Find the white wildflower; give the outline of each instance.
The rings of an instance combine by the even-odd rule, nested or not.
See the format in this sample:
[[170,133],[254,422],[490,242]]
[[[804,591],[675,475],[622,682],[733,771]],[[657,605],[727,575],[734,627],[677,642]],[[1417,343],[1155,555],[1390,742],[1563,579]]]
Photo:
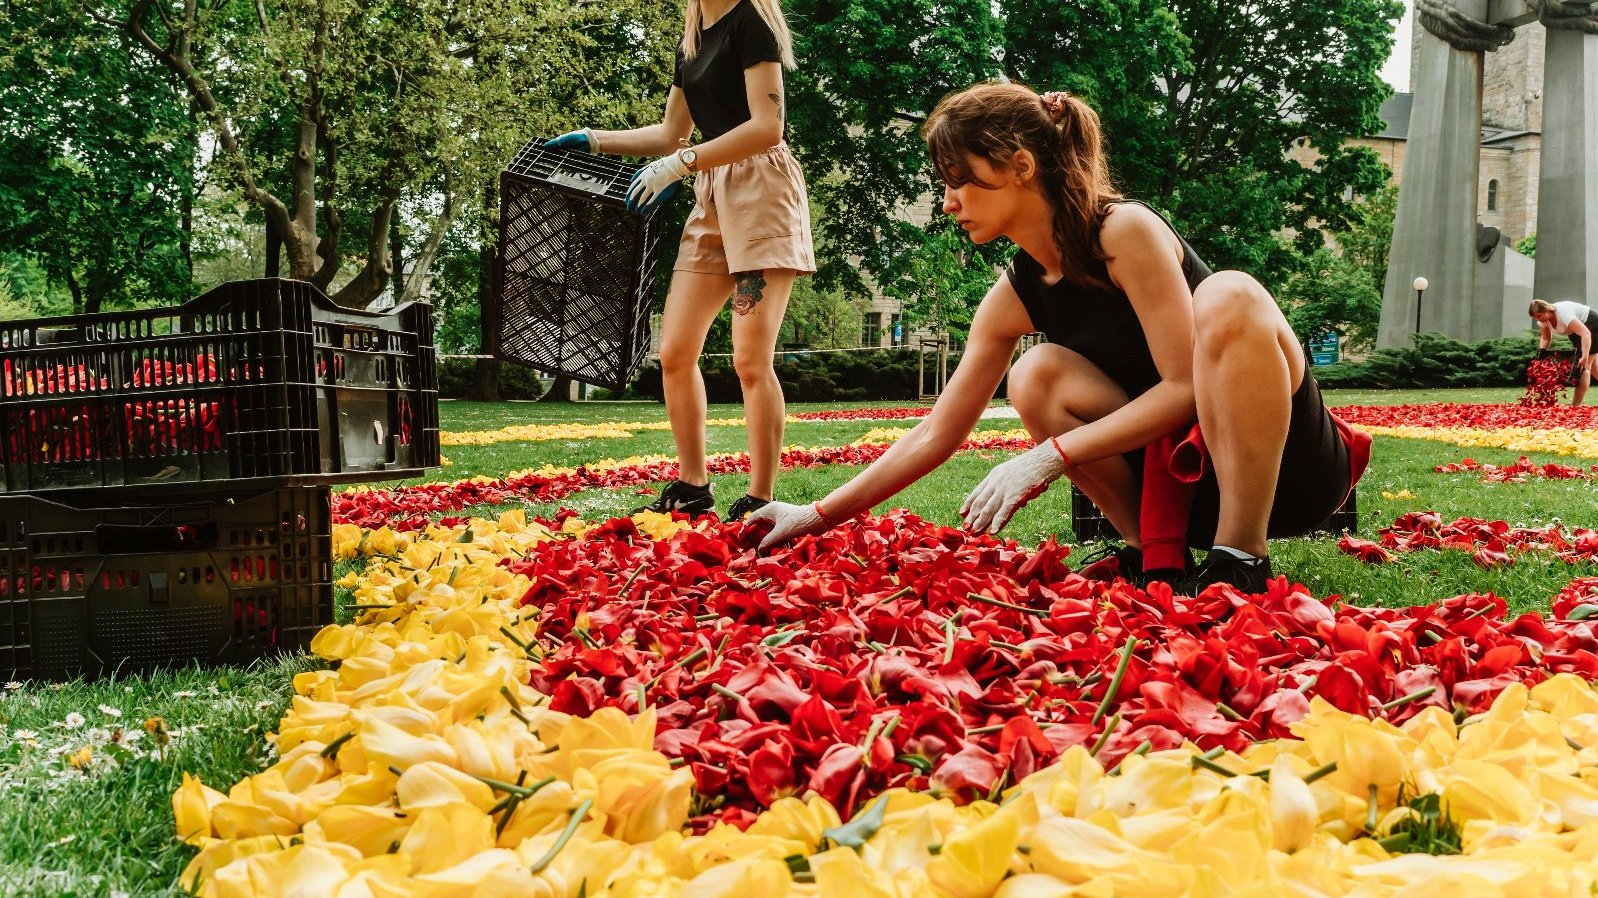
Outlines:
[[9,681],[4,684],[4,689],[8,691],[15,691],[20,690],[24,685],[20,682],[16,681]]
[[101,704],[97,706],[100,712],[113,718],[121,718],[123,714],[121,710],[107,704]]
[[85,719],[79,712],[69,712],[64,719],[62,725],[66,728],[71,729],[75,729],[84,725]]

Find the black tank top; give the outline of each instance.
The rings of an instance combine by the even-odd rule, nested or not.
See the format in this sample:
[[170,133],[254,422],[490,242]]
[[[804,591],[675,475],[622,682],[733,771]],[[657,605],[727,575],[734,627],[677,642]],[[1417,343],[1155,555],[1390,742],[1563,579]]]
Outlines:
[[[1022,250],[1016,253],[1006,273],[1034,325],[1049,341],[1075,351],[1100,368],[1132,398],[1142,394],[1161,380],[1142,326],[1126,293],[1112,284],[1108,287],[1085,286],[1063,278],[1051,286],[1043,283],[1043,267]],[[1181,267],[1191,292],[1213,272],[1178,232],[1183,252]],[[1108,282],[1107,267],[1099,261],[1097,274]]]

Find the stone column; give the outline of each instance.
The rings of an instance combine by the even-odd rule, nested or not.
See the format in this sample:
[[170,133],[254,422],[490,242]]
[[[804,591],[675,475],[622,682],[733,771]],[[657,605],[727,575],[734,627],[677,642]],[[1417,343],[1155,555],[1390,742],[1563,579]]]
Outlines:
[[1408,346],[1416,325],[1416,296],[1411,284],[1418,275],[1430,282],[1421,305],[1420,330],[1454,334],[1464,328],[1463,314],[1473,305],[1478,158],[1480,143],[1482,53],[1455,48],[1424,28],[1417,35],[1420,44],[1418,68],[1412,75],[1413,105],[1388,270],[1383,297],[1377,345],[1382,348]]
[[1564,27],[1548,20],[1544,93],[1543,139],[1540,177],[1535,284],[1536,296],[1551,302],[1569,300],[1598,305],[1598,34],[1588,33],[1582,26]]
[[1487,313],[1477,300],[1475,243],[1479,162],[1483,55],[1512,41],[1516,25],[1533,17],[1525,0],[1413,0],[1418,24],[1413,81],[1414,100],[1378,337],[1378,347],[1407,346],[1416,328],[1416,297],[1411,285],[1418,275],[1430,281],[1421,310],[1421,332],[1441,332],[1462,340],[1496,335],[1497,312]]

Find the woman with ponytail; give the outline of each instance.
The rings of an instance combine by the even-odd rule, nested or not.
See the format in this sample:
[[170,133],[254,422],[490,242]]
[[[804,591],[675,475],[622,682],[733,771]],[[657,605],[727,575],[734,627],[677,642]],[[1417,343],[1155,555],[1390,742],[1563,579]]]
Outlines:
[[1584,304],[1572,301],[1551,303],[1535,298],[1530,304],[1528,313],[1538,325],[1540,334],[1538,352],[1540,357],[1549,349],[1553,334],[1567,335],[1577,354],[1577,370],[1579,374],[1572,400],[1572,407],[1581,406],[1594,374],[1598,374],[1598,355],[1593,352],[1593,342],[1598,331],[1598,311]]
[[[775,503],[749,519],[774,522],[763,547],[821,530],[872,507],[936,468],[967,438],[1008,370],[1008,397],[1039,446],[995,467],[966,501],[962,513],[968,528],[994,532],[1063,474],[1099,506],[1126,542],[1087,575],[1120,576],[1141,584],[1159,578],[1191,592],[1222,581],[1248,592],[1264,591],[1270,576],[1266,538],[1309,532],[1341,505],[1368,459],[1369,438],[1345,427],[1326,410],[1297,339],[1270,295],[1254,278],[1236,271],[1213,273],[1157,211],[1119,195],[1111,185],[1098,118],[1089,106],[1065,93],[1038,94],[1018,84],[979,84],[942,100],[922,129],[933,164],[945,184],[943,207],[977,244],[1006,236],[1019,247],[1011,265],[979,305],[961,363],[929,415],[868,469],[809,508]],[[1049,338],[1009,365],[1019,337],[1039,330]],[[1186,546],[1211,550],[1195,570]]]
[[[551,140],[546,146],[623,155],[660,156],[637,174],[628,193],[629,207],[645,213],[664,201],[693,172],[695,205],[684,228],[663,316],[660,353],[665,403],[678,455],[679,476],[645,509],[699,516],[715,509],[705,461],[706,394],[698,363],[709,328],[731,295],[735,312],[732,327],[734,365],[742,385],[752,471],[747,494],[730,505],[728,519],[739,519],[772,499],[783,433],[784,400],[773,366],[775,344],[795,278],[815,272],[806,184],[799,166],[786,145],[783,70],[795,68],[791,36],[778,0],[688,0],[683,39],[677,53],[675,74],[661,124],[623,131],[578,130]],[[702,141],[690,146],[688,139],[697,126]]]

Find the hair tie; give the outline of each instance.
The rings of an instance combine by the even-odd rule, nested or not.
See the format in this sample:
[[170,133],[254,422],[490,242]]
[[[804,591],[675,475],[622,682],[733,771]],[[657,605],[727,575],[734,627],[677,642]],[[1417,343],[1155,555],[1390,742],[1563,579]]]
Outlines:
[[1070,96],[1068,93],[1060,91],[1051,91],[1041,95],[1040,99],[1047,113],[1053,122],[1058,123],[1063,119],[1066,110],[1067,102]]

